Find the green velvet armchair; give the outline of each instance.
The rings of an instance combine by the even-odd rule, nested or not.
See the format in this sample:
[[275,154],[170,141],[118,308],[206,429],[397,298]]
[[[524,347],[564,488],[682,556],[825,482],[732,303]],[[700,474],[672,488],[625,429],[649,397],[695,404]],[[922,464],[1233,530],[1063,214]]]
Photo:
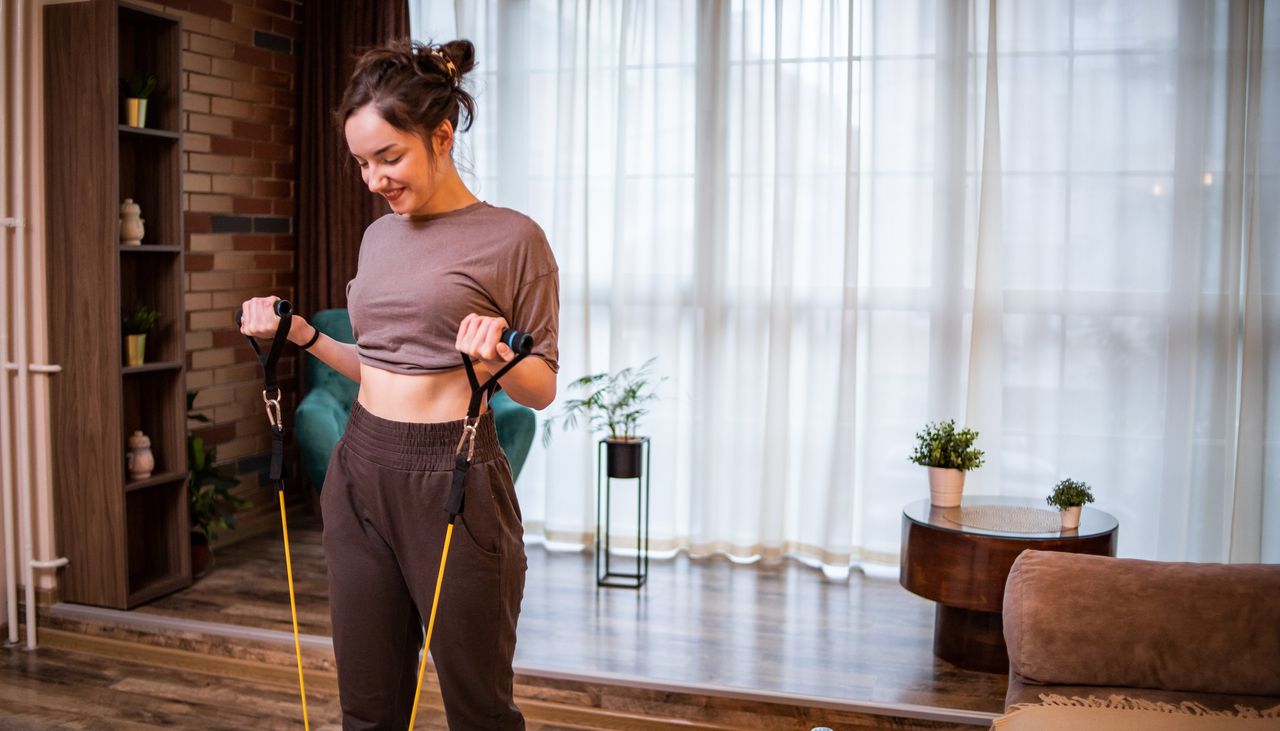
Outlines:
[[[298,406],[295,418],[295,428],[304,470],[318,492],[322,488],[331,453],[345,429],[350,410],[358,389],[358,385],[316,358],[307,356],[305,360],[309,390]],[[499,393],[489,404],[494,413],[499,442],[509,461],[513,479],[519,475],[531,446],[537,422],[532,410],[514,402],[504,393]],[[340,342],[355,343],[347,309],[327,309],[315,313],[310,321],[319,331]]]

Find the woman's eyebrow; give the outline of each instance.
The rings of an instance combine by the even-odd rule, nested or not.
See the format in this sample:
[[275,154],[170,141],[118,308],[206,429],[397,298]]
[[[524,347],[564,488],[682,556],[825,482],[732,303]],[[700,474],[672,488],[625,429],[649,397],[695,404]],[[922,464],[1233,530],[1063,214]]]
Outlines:
[[[393,142],[381,148],[374,152],[372,156],[375,157],[381,155],[388,150],[397,145],[398,144]],[[362,159],[359,155],[353,152],[352,156],[358,159]]]

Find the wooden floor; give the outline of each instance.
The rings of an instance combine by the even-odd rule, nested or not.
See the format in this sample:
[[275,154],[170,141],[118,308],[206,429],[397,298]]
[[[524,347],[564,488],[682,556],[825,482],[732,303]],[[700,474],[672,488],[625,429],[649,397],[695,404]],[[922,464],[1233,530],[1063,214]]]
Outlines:
[[[587,677],[634,677],[656,682],[834,699],[839,701],[913,705],[1001,713],[1006,686],[1006,677],[960,670],[931,655],[934,604],[909,593],[892,580],[854,576],[846,583],[824,581],[820,573],[789,561],[774,567],[734,564],[724,559],[652,561],[649,583],[643,590],[596,589],[592,555],[556,553],[531,545],[516,657],[517,669],[547,670]],[[226,548],[217,556],[215,569],[187,590],[144,606],[138,612],[291,632],[280,536],[269,535]],[[290,531],[301,632],[324,636],[330,635],[323,552],[317,524],[299,519]]]
[[[294,668],[270,663],[252,662],[45,628],[41,647],[32,653],[19,648],[0,648],[0,729],[31,731],[74,729],[132,730],[162,727],[179,731],[296,729],[302,726]],[[517,677],[516,695],[530,731],[794,731],[826,726],[841,731],[965,731],[974,727],[942,722],[692,694],[646,691],[600,684]],[[307,672],[308,718],[316,731],[338,731],[339,714],[334,673],[312,669]],[[415,730],[428,731],[447,728],[437,685],[429,672]]]
[[[848,583],[826,582],[818,572],[790,563],[769,567],[736,565],[724,560],[652,562],[649,583],[642,591],[595,588],[592,556],[528,548],[529,566],[516,658],[516,697],[531,730],[606,729],[634,731],[833,728],[933,731],[984,726],[1003,708],[1005,677],[959,670],[931,656],[933,605],[901,589],[895,581],[854,576]],[[42,611],[41,647],[33,654],[17,648],[0,648],[0,729],[267,729],[300,727],[287,589],[279,537],[267,536],[221,550],[214,571],[188,589],[131,612],[61,605]],[[312,729],[337,729],[338,710],[323,561],[318,526],[300,519],[290,526]],[[429,670],[417,729],[444,729],[443,713],[433,671]]]

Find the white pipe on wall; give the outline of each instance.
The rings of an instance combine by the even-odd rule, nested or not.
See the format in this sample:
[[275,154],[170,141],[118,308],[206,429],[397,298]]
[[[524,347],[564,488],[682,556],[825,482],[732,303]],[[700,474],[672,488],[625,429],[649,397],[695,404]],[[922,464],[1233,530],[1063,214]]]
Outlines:
[[10,40],[10,4],[0,8],[0,45],[4,50],[0,57],[0,94],[4,94],[0,116],[5,132],[0,141],[0,215],[3,219],[0,235],[3,247],[0,251],[0,317],[0,490],[3,507],[0,529],[4,536],[3,565],[9,645],[18,643],[18,615],[16,559],[16,542],[13,499],[11,406],[9,397],[10,373],[10,340],[9,259],[11,231],[19,223],[17,210],[9,208],[9,181],[11,176],[9,151],[13,127],[12,118],[17,112],[9,102],[18,74],[10,78],[10,69],[16,69],[18,60]]
[[[22,543],[21,556],[26,607],[27,647],[35,650],[36,606],[34,572],[31,566],[34,555],[32,494],[30,479],[30,455],[29,338],[26,285],[28,274],[27,267],[28,225],[27,221],[16,229],[14,265],[14,316],[17,321],[14,359],[17,365],[17,377],[15,385],[17,454],[16,464],[20,526],[19,533]],[[26,52],[26,0],[17,2],[14,49],[19,60],[15,99],[16,114],[13,125],[17,142],[14,149],[15,166],[18,172],[14,193],[15,209],[25,217],[27,204],[25,192],[27,177],[25,127],[28,98]]]
[[[38,126],[42,108],[42,16],[43,0],[19,0],[0,9],[5,41],[3,88],[5,129],[3,167],[5,190],[0,202],[14,206],[4,221],[3,267],[0,271],[0,299],[6,306],[3,346],[0,350],[3,377],[0,389],[0,439],[3,445],[0,487],[3,491],[6,589],[10,644],[18,641],[17,583],[20,569],[26,607],[26,644],[29,649],[37,648],[36,570],[66,566],[67,559],[36,560],[36,537],[41,534],[52,551],[52,514],[36,519],[36,508],[49,499],[48,409],[47,384],[39,382],[35,396],[40,413],[33,411],[32,376],[60,373],[60,366],[32,363],[33,348],[46,358],[48,345],[37,329],[46,327],[44,289],[38,282],[43,276],[43,228],[36,225],[43,214],[42,176],[28,169],[28,150],[37,165],[43,160],[43,137]],[[9,266],[9,230],[13,230],[12,267]],[[12,400],[9,396],[9,374],[15,372]],[[28,18],[28,9],[34,9],[34,18]],[[37,192],[28,198],[28,188]],[[44,451],[34,455],[33,447]]]
[[[32,63],[26,63],[28,96],[31,103],[27,105],[27,136],[33,150],[38,152],[28,171],[27,189],[33,193],[27,203],[30,270],[28,300],[31,304],[29,351],[31,376],[31,478],[35,511],[36,556],[55,556],[58,548],[54,526],[54,463],[52,459],[52,434],[49,375],[61,373],[61,365],[49,365],[49,292],[46,287],[45,188],[45,72],[45,6],[59,4],[61,0],[26,0],[33,11],[27,53]],[[59,577],[52,572],[37,574],[36,589],[56,590]],[[31,568],[56,568],[67,565],[69,559],[64,558],[32,559]]]
[[[25,381],[29,396],[28,426],[29,444],[26,452],[31,460],[28,470],[31,499],[29,505],[32,515],[32,557],[28,562],[31,585],[37,589],[43,586],[56,590],[56,577],[42,576],[43,582],[37,582],[37,570],[59,568],[70,563],[66,557],[41,560],[38,555],[53,555],[55,551],[52,493],[50,398],[47,376],[61,372],[61,366],[49,364],[47,292],[45,286],[45,252],[44,163],[43,105],[43,7],[51,3],[46,0],[25,0],[34,11],[30,21],[26,104],[22,107],[32,124],[27,126],[30,149],[37,152],[26,179],[29,190],[37,192],[27,202],[26,213],[28,225],[24,229],[29,243],[27,269],[29,316],[25,327],[27,352],[30,357],[23,361],[30,373]],[[29,605],[28,648],[35,649],[38,629],[35,619],[35,601]]]

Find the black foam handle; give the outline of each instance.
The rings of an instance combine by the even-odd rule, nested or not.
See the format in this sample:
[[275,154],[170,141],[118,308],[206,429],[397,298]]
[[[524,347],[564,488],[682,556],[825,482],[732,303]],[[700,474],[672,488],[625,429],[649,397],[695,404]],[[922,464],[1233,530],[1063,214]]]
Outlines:
[[504,328],[501,334],[501,341],[518,354],[522,354],[526,355],[531,352],[534,342],[532,335],[528,333],[509,328]]
[[[283,318],[292,316],[292,306],[289,301],[281,299],[276,301],[273,306],[274,311],[277,316]],[[238,307],[234,314],[235,325],[240,328],[243,315],[243,307]]]

